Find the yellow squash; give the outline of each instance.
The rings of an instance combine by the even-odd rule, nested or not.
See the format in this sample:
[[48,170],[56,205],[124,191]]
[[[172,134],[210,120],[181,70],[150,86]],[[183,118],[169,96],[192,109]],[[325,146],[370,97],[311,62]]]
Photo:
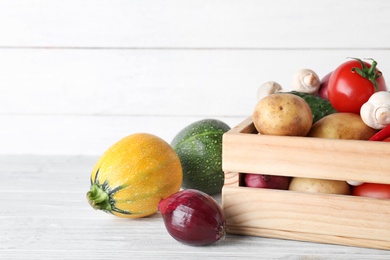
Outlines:
[[116,143],[107,150],[100,158],[94,166],[91,176],[91,188],[86,197],[93,208],[106,211],[120,217],[131,218],[137,218],[147,216],[157,212],[159,201],[180,190],[182,179],[182,170],[179,158],[170,145],[159,137],[145,133],[138,133],[126,137]]

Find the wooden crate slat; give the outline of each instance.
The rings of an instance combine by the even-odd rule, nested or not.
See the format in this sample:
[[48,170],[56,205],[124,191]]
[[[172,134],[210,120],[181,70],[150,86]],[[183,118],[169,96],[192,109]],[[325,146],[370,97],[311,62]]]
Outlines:
[[375,240],[378,239],[390,242],[390,200],[382,200],[367,198],[340,195],[318,194],[314,194],[277,190],[240,187],[235,188],[229,187],[224,190],[223,197],[223,206],[227,219],[228,226],[237,226],[279,230],[292,232],[309,233],[339,237],[346,237]]
[[[366,182],[383,183],[390,184],[390,147],[389,143],[364,141],[356,140],[343,140],[319,138],[279,136],[269,136],[246,133],[248,129],[252,129],[250,125],[241,124],[240,127],[232,129],[232,131],[225,134],[223,138],[223,159],[222,166],[224,171],[237,172],[257,173],[275,175],[303,177],[310,177],[323,179],[344,180],[354,180]],[[249,123],[247,119],[244,123]]]
[[225,173],[225,183],[222,193],[222,204],[227,220],[228,232],[235,234],[250,235],[355,246],[384,249],[390,250],[390,200],[361,197],[349,195],[338,195],[240,187],[241,173],[251,173],[343,180],[360,180],[365,182],[390,183],[390,165],[387,160],[390,156],[390,147],[389,143],[362,141],[299,137],[273,136],[264,136],[258,135],[249,117],[223,136],[223,169]]

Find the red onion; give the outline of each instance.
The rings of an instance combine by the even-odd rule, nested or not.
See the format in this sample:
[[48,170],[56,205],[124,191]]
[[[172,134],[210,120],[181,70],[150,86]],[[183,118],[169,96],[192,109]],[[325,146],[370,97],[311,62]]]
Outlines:
[[260,188],[277,189],[287,190],[289,186],[291,179],[291,177],[282,176],[278,176],[259,174],[245,174],[244,180],[245,182],[245,186],[248,187]]
[[317,95],[321,97],[321,98],[328,99],[328,85],[329,79],[332,73],[333,72],[330,72],[321,79],[321,82],[319,90],[317,94]]
[[196,246],[211,244],[219,240],[224,239],[226,232],[226,221],[221,208],[217,202],[209,195],[200,191],[192,189],[186,189],[178,192],[159,202],[159,210],[162,215],[166,229],[171,236],[178,241],[184,244]]

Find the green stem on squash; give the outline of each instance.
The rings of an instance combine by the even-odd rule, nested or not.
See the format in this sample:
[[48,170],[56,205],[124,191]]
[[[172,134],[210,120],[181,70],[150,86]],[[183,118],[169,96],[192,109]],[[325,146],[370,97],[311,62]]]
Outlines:
[[382,76],[382,74],[381,72],[376,70],[377,62],[373,59],[369,59],[372,60],[372,63],[369,69],[363,61],[357,58],[351,58],[356,60],[361,64],[362,68],[355,68],[357,67],[352,68],[352,71],[356,72],[359,75],[367,79],[374,84],[375,90],[376,91],[378,91],[377,77],[378,78]]
[[92,184],[89,192],[87,192],[87,198],[89,203],[94,209],[98,210],[111,211],[112,207],[110,203],[109,195],[108,195],[106,191],[101,188],[98,184]]

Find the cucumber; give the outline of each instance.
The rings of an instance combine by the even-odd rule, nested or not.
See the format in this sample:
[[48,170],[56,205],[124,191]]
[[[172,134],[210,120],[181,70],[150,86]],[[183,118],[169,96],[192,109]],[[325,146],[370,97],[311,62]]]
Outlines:
[[337,112],[333,107],[328,100],[314,95],[296,91],[289,91],[291,92],[287,92],[298,96],[302,98],[307,102],[310,107],[312,111],[313,119],[313,124],[322,118],[330,114],[337,113]]
[[204,119],[193,123],[181,130],[174,138],[171,143],[171,145],[179,157],[182,165],[183,175],[182,188],[187,189],[196,189],[204,192],[210,195],[216,194],[221,192],[224,182],[224,173],[222,170],[222,135],[230,129],[228,125],[221,121],[213,119]]

